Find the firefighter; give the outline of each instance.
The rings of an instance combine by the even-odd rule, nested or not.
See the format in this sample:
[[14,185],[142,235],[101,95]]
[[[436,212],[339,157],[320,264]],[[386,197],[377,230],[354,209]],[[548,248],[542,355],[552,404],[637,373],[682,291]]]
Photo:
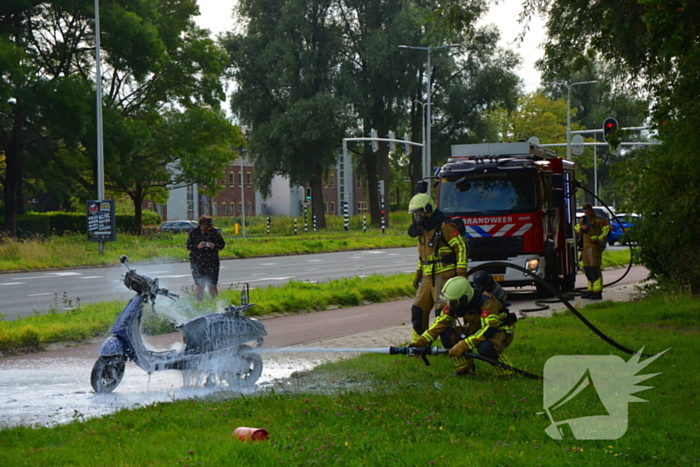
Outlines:
[[[463,355],[476,351],[482,356],[512,366],[510,362],[503,353],[513,340],[514,326],[517,319],[515,315],[509,312],[505,305],[480,285],[473,285],[465,278],[458,276],[447,281],[442,290],[442,297],[447,304],[431,327],[408,347],[422,347],[429,346],[439,337],[444,348],[450,349],[449,355],[456,367],[455,376],[474,375],[476,371],[473,358]],[[497,374],[508,375],[513,372],[497,366]]]
[[459,230],[442,212],[435,208],[435,204],[429,195],[422,193],[416,195],[410,200],[408,212],[413,215],[413,223],[409,230],[409,235],[418,238],[418,262],[413,285],[417,290],[417,294],[411,309],[411,320],[413,327],[413,340],[427,330],[430,316],[430,311],[434,306],[436,317],[444,306],[439,296],[441,288],[447,280],[458,275],[466,279],[467,265],[467,246]]
[[587,291],[580,296],[592,300],[602,300],[602,295],[603,283],[601,267],[602,263],[602,247],[610,231],[610,226],[608,220],[604,217],[597,215],[593,209],[591,204],[587,202],[582,205],[584,215],[576,225],[575,230],[577,234],[582,235],[583,239],[582,255],[584,270],[587,280]]

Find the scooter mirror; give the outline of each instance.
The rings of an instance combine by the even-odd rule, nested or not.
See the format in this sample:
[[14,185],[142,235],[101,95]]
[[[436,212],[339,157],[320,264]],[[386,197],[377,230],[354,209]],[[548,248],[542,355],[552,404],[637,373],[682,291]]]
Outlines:
[[126,255],[122,255],[120,258],[120,262],[123,264],[127,263],[128,261],[128,256]]

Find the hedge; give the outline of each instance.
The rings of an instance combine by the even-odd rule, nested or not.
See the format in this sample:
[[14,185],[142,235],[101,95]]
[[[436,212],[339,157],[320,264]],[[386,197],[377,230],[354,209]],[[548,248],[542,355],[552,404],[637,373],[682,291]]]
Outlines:
[[[86,214],[82,213],[54,212],[49,212],[45,213],[34,213],[21,215],[17,216],[17,229],[19,237],[27,237],[33,235],[40,235],[44,236],[57,235],[61,235],[67,233],[75,234],[86,233]],[[135,220],[133,215],[116,215],[116,221],[117,231],[124,233],[131,233],[135,231]],[[162,223],[162,218],[158,213],[147,210],[143,212],[143,217],[142,221],[143,225],[156,225]],[[0,217],[0,225],[4,219]]]

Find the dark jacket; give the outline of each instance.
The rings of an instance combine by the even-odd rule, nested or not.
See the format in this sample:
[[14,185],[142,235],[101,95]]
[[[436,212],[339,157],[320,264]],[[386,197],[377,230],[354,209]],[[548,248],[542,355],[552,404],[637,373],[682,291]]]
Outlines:
[[[219,264],[219,251],[225,247],[225,242],[220,229],[215,228],[205,234],[199,227],[195,227],[189,234],[186,246],[190,253],[190,261],[192,265],[211,266]],[[198,249],[197,246],[202,241],[211,243],[211,247]]]

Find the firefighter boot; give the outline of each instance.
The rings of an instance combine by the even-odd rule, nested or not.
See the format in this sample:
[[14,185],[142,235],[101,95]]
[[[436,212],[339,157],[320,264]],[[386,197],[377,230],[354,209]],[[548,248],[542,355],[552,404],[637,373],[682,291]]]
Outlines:
[[592,292],[589,298],[591,300],[602,300],[602,292]]
[[586,290],[588,291],[581,293],[580,298],[584,299],[588,299],[591,297],[592,293],[590,290]]

